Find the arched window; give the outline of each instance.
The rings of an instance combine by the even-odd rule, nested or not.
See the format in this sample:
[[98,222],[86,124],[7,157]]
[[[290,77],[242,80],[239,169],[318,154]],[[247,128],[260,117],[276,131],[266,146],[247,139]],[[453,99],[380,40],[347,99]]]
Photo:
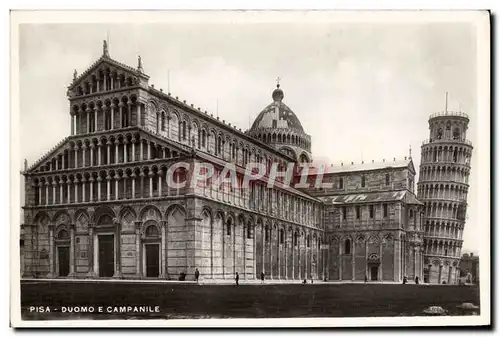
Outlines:
[[442,139],[443,132],[442,128],[439,128],[437,132],[437,139]]
[[390,182],[390,175],[391,174],[387,173],[385,175],[385,182],[386,186],[389,186]]
[[269,228],[267,225],[265,228],[265,242],[269,242]]
[[280,229],[280,244],[283,244],[284,242],[284,230],[282,229]]
[[295,232],[294,235],[294,246],[297,246],[298,244],[298,232]]
[[360,217],[360,212],[361,214],[360,210],[360,206],[356,206],[356,218],[359,219]]
[[182,140],[186,140],[187,136],[186,125],[186,121],[183,121],[182,124]]
[[223,141],[221,137],[218,138],[217,154],[221,154],[222,152],[222,143]]
[[157,227],[153,225],[151,225],[147,227],[145,233],[146,237],[158,237],[159,235]]
[[229,220],[226,226],[227,234],[227,235],[231,235],[231,223]]
[[453,131],[453,139],[459,139],[460,137],[460,130],[457,128],[456,127]]
[[58,239],[63,240],[69,239],[69,235],[67,230],[62,229],[62,230],[59,231],[57,237]]
[[306,238],[307,246],[308,247],[310,247],[310,235],[307,235],[307,240]]
[[206,131],[204,130],[202,130],[202,146],[203,148],[206,147]]
[[342,176],[340,179],[339,177],[339,186],[338,184],[339,187],[337,188],[342,189],[345,187],[343,186],[344,184]]
[[249,225],[247,225],[247,239],[251,239],[252,237],[252,227]]
[[413,211],[411,208],[409,212],[409,217],[412,218],[413,218]]
[[349,239],[346,239],[344,243],[344,253],[347,254],[351,254],[351,244]]
[[361,178],[361,187],[365,187],[366,179],[365,181],[365,177],[364,174]]
[[375,206],[371,205],[369,207],[370,218],[373,218],[374,216],[374,207]]
[[162,112],[161,115],[161,130],[164,131],[165,131],[165,112]]

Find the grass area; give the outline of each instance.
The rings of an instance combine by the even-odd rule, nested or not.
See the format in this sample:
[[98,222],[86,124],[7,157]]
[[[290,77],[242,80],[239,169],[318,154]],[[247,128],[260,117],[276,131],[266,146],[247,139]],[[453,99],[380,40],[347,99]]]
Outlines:
[[[161,312],[153,315],[158,318],[208,317],[217,318],[269,318],[292,317],[347,317],[370,316],[408,316],[421,315],[423,310],[432,305],[438,305],[454,314],[464,314],[457,310],[456,306],[464,302],[471,302],[479,306],[479,287],[445,285],[439,286],[388,284],[319,284],[311,285],[293,284],[271,285],[213,285],[176,284],[106,283],[52,282],[38,282],[22,282],[21,287],[21,298],[22,314],[24,319],[57,319],[62,317],[68,319],[68,314],[41,314],[29,313],[27,309],[31,306],[49,306],[53,309],[63,306],[118,306],[122,305],[159,306]],[[149,314],[121,314],[118,318],[154,318]],[[105,314],[92,314],[92,318],[112,318]],[[78,318],[90,314],[73,314],[72,318]]]

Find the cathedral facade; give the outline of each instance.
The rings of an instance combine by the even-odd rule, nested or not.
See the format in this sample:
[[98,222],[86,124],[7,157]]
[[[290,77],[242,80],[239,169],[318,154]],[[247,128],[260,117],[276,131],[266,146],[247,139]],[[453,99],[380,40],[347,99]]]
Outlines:
[[[404,159],[329,167],[322,170],[312,165],[311,140],[293,111],[283,103],[284,93],[279,87],[272,92],[272,101],[258,116],[249,130],[244,131],[150,85],[140,59],[134,68],[113,60],[104,44],[103,55],[82,74],[75,74],[68,91],[72,133],[22,173],[25,177],[24,236],[22,278],[104,278],[192,280],[197,268],[204,280],[232,279],[237,272],[242,280],[259,279],[263,273],[267,279],[279,280],[378,281],[401,282],[405,276],[411,280],[424,278],[424,226],[425,206],[414,194],[415,172],[411,156]],[[208,180],[192,178],[199,173],[191,168],[209,167],[212,171]],[[249,166],[255,162],[265,169],[248,182]],[[214,184],[228,175],[227,166],[233,167],[235,183]],[[273,168],[283,171],[293,165],[289,184],[285,175],[273,178]]]

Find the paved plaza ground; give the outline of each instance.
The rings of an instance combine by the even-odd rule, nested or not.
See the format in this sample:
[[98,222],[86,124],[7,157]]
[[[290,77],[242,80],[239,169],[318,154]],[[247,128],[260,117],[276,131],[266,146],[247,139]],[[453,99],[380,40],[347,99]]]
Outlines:
[[[148,283],[132,282],[41,281],[36,281],[22,281],[21,286],[21,302],[23,319],[67,319],[90,318],[94,319],[119,318],[156,318],[160,319],[179,318],[270,318],[293,317],[348,317],[371,316],[410,316],[421,315],[424,309],[434,305],[441,306],[453,315],[465,315],[456,306],[468,301],[479,306],[479,288],[474,286],[395,284],[333,283],[297,284],[269,284],[249,283],[236,286],[232,284],[207,284],[197,285],[193,283],[153,282]],[[127,306],[158,306],[159,313],[123,313],[119,314],[95,313],[61,313],[61,308],[74,306],[92,307]],[[30,307],[50,307],[51,313],[30,312]]]

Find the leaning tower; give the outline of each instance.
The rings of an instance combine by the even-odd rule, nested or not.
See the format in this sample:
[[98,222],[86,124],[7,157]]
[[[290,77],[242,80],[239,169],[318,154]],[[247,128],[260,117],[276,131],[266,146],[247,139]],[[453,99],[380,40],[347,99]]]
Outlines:
[[418,186],[418,198],[425,203],[424,266],[424,283],[455,284],[459,275],[459,263],[461,255],[462,236],[466,219],[468,185],[473,144],[466,137],[469,119],[466,113],[446,111],[433,114],[429,118],[430,138],[424,141],[421,147],[421,161]]

